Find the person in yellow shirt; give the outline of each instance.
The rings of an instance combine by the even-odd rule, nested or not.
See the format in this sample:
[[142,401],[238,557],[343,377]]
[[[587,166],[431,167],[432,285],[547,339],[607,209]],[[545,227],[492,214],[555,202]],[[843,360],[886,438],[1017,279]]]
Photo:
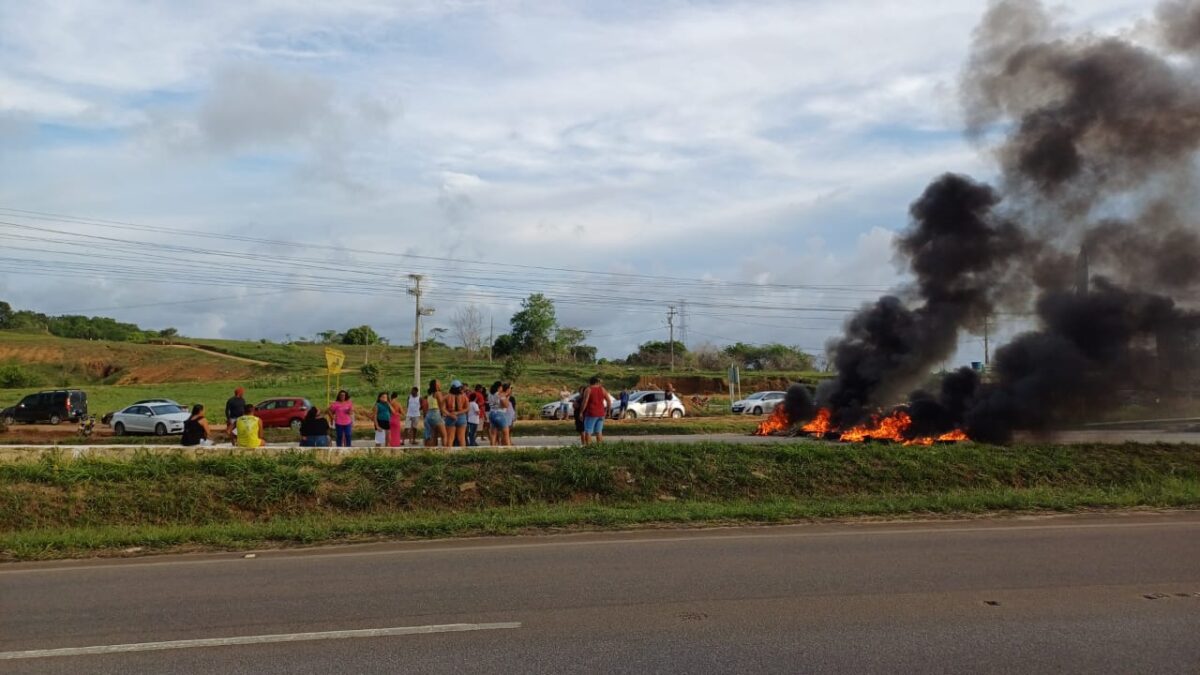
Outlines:
[[262,447],[265,443],[261,436],[261,420],[254,415],[254,405],[247,404],[244,415],[237,418],[235,426],[237,438],[237,446],[244,448],[255,448]]

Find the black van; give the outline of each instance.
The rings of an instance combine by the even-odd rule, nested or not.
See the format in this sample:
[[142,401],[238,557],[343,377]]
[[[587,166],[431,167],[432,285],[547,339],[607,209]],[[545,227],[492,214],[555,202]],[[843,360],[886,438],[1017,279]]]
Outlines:
[[88,414],[86,393],[80,390],[71,389],[40,392],[26,396],[16,405],[0,411],[0,419],[9,424],[16,422],[32,423],[47,422],[57,424],[65,420],[76,421]]

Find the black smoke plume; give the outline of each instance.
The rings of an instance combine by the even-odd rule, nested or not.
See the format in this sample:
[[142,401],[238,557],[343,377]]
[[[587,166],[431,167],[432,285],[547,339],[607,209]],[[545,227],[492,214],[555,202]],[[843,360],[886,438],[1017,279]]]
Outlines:
[[[836,425],[848,427],[901,402],[912,416],[911,436],[931,436],[962,427],[976,440],[1007,442],[1015,430],[1045,430],[1095,415],[1119,403],[1122,390],[1143,386],[1161,370],[1164,348],[1188,343],[1187,335],[1200,334],[1200,318],[1183,303],[1200,285],[1200,234],[1197,222],[1196,157],[1200,136],[1200,2],[1165,1],[1157,11],[1158,44],[1138,44],[1120,37],[1069,36],[1053,23],[1035,0],[994,1],[977,29],[961,89],[970,136],[996,153],[1002,181],[994,188],[954,173],[937,178],[910,208],[911,224],[897,239],[897,252],[915,278],[915,283],[864,308],[847,322],[844,335],[828,346],[837,375],[818,388],[817,405],[830,408]],[[934,390],[911,390],[954,352],[962,332],[976,332],[999,310],[1024,312],[1033,307],[1038,327],[997,350],[989,378],[965,368],[945,375]]]

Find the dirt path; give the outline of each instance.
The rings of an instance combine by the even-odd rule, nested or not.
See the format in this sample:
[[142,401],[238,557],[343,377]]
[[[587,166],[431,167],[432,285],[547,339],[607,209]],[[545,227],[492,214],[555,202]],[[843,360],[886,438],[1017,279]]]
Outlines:
[[188,344],[171,344],[161,346],[174,348],[187,349],[210,355],[240,362],[262,366],[272,366],[273,364],[269,362],[229,354]]

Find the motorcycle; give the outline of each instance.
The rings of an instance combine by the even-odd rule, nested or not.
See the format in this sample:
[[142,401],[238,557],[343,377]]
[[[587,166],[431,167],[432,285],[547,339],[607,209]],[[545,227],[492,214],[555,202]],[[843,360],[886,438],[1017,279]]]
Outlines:
[[78,435],[83,438],[89,438],[93,435],[96,424],[96,419],[94,415],[89,415],[80,419],[78,430]]

